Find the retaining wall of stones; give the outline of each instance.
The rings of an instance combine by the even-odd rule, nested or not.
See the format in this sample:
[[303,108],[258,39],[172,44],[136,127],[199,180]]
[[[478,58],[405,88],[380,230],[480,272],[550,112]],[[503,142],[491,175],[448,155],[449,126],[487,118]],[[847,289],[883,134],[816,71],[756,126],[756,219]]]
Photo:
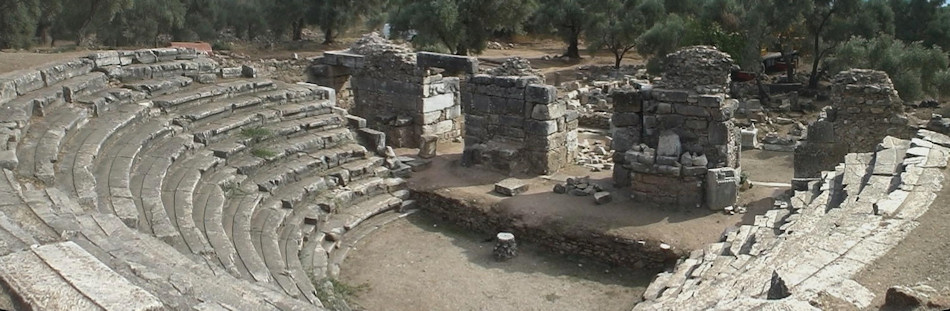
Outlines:
[[508,172],[526,172],[538,174],[549,174],[573,162],[577,148],[577,112],[567,110],[566,102],[557,100],[557,92],[555,87],[543,84],[536,76],[502,76],[476,75],[462,84],[462,100],[465,117],[465,148],[463,156],[463,165],[481,164],[491,168]]
[[412,197],[421,209],[444,220],[457,224],[467,229],[491,235],[504,231],[514,233],[518,240],[538,244],[557,253],[583,256],[616,265],[635,268],[664,269],[686,254],[684,251],[672,248],[657,241],[645,240],[632,240],[602,232],[575,229],[556,223],[548,223],[538,226],[527,226],[512,216],[499,212],[487,212],[483,206],[446,196],[436,192],[414,192]]

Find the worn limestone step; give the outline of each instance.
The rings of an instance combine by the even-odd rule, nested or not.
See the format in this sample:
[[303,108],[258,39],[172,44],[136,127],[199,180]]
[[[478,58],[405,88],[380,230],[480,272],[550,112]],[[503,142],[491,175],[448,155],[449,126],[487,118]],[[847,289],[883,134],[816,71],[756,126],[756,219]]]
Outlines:
[[2,169],[0,172],[0,211],[4,214],[36,240],[40,242],[50,242],[60,240],[60,234],[50,224],[52,212],[35,211],[25,199],[21,190],[21,186],[18,181],[14,173],[10,170]]
[[216,274],[208,267],[197,264],[168,245],[156,239],[125,227],[118,219],[111,215],[99,214],[84,218],[85,225],[75,240],[79,244],[99,258],[110,258],[109,262],[118,266],[133,266],[133,269],[115,269],[121,274],[143,288],[157,295],[169,309],[188,309],[203,302],[212,301],[240,310],[321,310],[320,305],[315,306],[304,301],[293,299],[268,286],[263,286],[236,279],[226,274]]
[[149,96],[145,93],[124,88],[108,88],[91,94],[78,97],[75,101],[77,104],[91,110],[93,115],[98,117],[104,115],[110,111],[112,111],[119,107],[126,105],[134,104],[145,100]]
[[167,119],[159,118],[153,118],[144,123],[134,125],[112,137],[105,147],[95,171],[97,192],[99,196],[99,210],[105,213],[112,213],[116,215],[132,228],[138,227],[141,216],[136,206],[133,194],[131,190],[131,177],[134,162],[141,156],[141,152],[151,146],[153,142],[172,134],[177,130],[169,126]]
[[143,64],[133,64],[122,66],[110,66],[103,68],[111,78],[120,80],[125,83],[132,83],[139,81],[153,79],[166,79],[180,76],[197,77],[202,74],[209,74],[214,73],[218,63],[206,58],[198,58],[190,60],[174,60]]
[[230,200],[228,211],[225,212],[224,224],[226,232],[228,232],[238,254],[238,258],[249,275],[253,280],[263,283],[273,283],[274,281],[267,266],[254,245],[254,240],[251,231],[251,219],[263,196],[259,193],[237,195]]
[[223,98],[234,97],[249,93],[275,89],[275,85],[273,81],[268,79],[252,79],[220,83],[195,89],[183,90],[179,92],[158,97],[152,100],[157,106],[167,110],[173,107],[184,105],[190,105],[195,106],[204,104],[212,101],[218,98]]
[[284,259],[285,265],[289,271],[291,276],[295,281],[300,291],[305,294],[306,298],[311,301],[318,298],[306,294],[315,292],[311,277],[303,267],[300,260],[299,251],[302,245],[302,233],[297,225],[291,224],[281,228],[278,242],[282,258]]
[[74,193],[79,199],[79,203],[89,206],[97,206],[97,200],[95,178],[93,174],[94,164],[105,142],[118,131],[134,121],[142,118],[147,114],[148,108],[140,105],[126,105],[121,107],[114,112],[92,120],[73,135],[62,149],[65,151],[57,171],[57,185],[68,192]]
[[162,199],[172,224],[181,234],[191,253],[202,255],[210,254],[213,250],[203,233],[199,230],[194,218],[194,201],[195,193],[204,172],[211,171],[221,160],[213,156],[210,151],[203,150],[193,154],[184,156],[174,163],[162,184]]
[[124,83],[123,87],[133,90],[145,93],[152,97],[157,96],[174,93],[192,84],[194,80],[188,77],[182,76],[174,76],[165,78],[144,80]]
[[366,151],[365,147],[355,144],[347,144],[342,146],[330,149],[320,150],[316,152],[305,154],[299,156],[260,170],[250,177],[250,181],[257,185],[260,191],[272,192],[282,184],[288,183],[299,180],[302,176],[319,172],[334,168],[351,161],[362,159],[366,156]]
[[277,231],[277,227],[282,223],[285,211],[265,207],[257,208],[251,219],[250,226],[250,235],[258,256],[260,256],[276,282],[287,294],[293,297],[298,298],[303,295],[301,288],[297,286],[297,281],[304,282],[309,282],[309,278],[304,280],[295,280],[292,274],[290,274],[285,261],[280,250]]
[[164,310],[163,302],[147,291],[137,286],[114,271],[73,242],[61,242],[37,247],[0,257],[0,276],[18,298],[29,308],[44,310]]
[[214,251],[220,265],[231,274],[240,278],[242,275],[238,268],[234,259],[237,255],[233,244],[226,233],[223,225],[224,211],[228,195],[218,183],[228,185],[232,184],[225,180],[236,172],[219,169],[208,178],[201,181],[196,192],[194,204],[195,209],[193,213],[194,220],[199,230],[203,234]]
[[[255,171],[266,163],[280,161],[286,158],[299,153],[327,149],[331,149],[354,141],[354,136],[349,129],[341,128],[311,133],[309,132],[300,132],[305,135],[299,135],[283,140],[275,140],[262,142],[254,148],[244,148],[246,152],[234,154],[228,162],[228,165],[237,168],[241,174],[252,175]],[[265,159],[249,153],[255,149],[268,150],[274,152],[274,155]]]
[[140,215],[139,222],[139,230],[151,234],[174,245],[180,249],[184,249],[184,242],[180,234],[175,228],[167,213],[161,197],[162,184],[171,164],[191,147],[191,141],[189,137],[183,135],[179,135],[157,141],[156,143],[136,159],[130,180],[131,184],[130,188]]
[[33,122],[22,138],[18,146],[17,157],[20,163],[17,171],[21,177],[34,177],[48,184],[53,183],[54,171],[54,166],[58,159],[60,148],[67,133],[83,126],[86,122],[87,116],[85,110],[69,107],[64,107],[54,111],[41,120]]

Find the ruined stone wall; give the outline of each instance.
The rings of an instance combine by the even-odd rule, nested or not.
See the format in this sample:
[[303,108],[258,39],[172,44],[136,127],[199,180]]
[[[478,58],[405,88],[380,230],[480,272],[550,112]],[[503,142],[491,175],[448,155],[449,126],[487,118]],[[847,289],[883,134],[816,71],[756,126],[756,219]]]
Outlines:
[[350,112],[367,120],[369,127],[379,130],[386,134],[388,144],[395,147],[419,147],[421,135],[435,135],[445,142],[461,136],[462,124],[459,90],[460,79],[456,77],[444,77],[439,70],[417,65],[416,54],[399,50],[379,48],[361,50],[369,54],[363,55],[337,51],[325,53],[321,63],[311,67],[312,80],[318,83],[323,82],[345,93],[347,85],[352,93]]
[[509,215],[494,213],[488,213],[480,207],[468,202],[448,197],[432,192],[413,192],[412,197],[423,210],[442,219],[455,223],[467,229],[488,234],[494,234],[502,231],[514,233],[519,240],[535,243],[558,253],[584,256],[612,264],[639,269],[643,268],[657,270],[667,268],[679,258],[687,254],[682,250],[663,246],[661,242],[649,240],[634,240],[605,233],[574,229],[566,230],[567,226],[550,223],[539,226],[528,226]]
[[540,174],[549,174],[572,162],[576,154],[577,144],[577,114],[568,110],[565,102],[557,100],[556,90],[553,86],[541,84],[541,80],[535,76],[492,76],[483,74],[474,76],[462,85],[462,100],[465,117],[465,150],[463,156],[463,165],[482,164],[491,168],[507,172],[526,172]]
[[904,139],[913,137],[916,128],[909,126],[907,117],[903,111],[903,105],[886,72],[860,69],[852,69],[838,74],[832,79],[831,98],[832,104],[823,111],[819,119],[809,125],[807,141],[796,149],[795,162],[795,178],[816,178],[821,171],[833,169],[836,164],[843,160],[844,155],[849,153],[873,151],[878,142],[886,136],[892,136]]
[[704,205],[719,209],[735,202],[734,190],[727,182],[721,186],[731,189],[708,188],[721,183],[716,180],[706,181],[708,171],[715,168],[716,176],[727,178],[729,182],[738,181],[739,153],[740,149],[739,130],[730,119],[738,103],[728,97],[729,72],[734,64],[728,55],[708,47],[691,47],[668,56],[669,61],[662,80],[653,87],[630,88],[617,90],[612,93],[614,112],[611,120],[613,143],[612,148],[616,151],[614,179],[619,186],[630,186],[639,199],[667,205],[696,207]]

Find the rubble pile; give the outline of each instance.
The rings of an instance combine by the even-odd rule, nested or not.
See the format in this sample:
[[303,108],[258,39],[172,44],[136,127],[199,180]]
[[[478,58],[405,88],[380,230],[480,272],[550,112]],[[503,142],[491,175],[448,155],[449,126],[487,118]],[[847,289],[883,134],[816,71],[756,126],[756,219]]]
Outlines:
[[575,164],[589,168],[592,172],[596,172],[613,169],[613,160],[614,152],[607,143],[600,141],[595,141],[591,144],[589,141],[585,140],[578,145],[579,148],[577,156],[575,159]]
[[376,32],[372,32],[364,35],[359,39],[350,47],[349,52],[356,54],[370,56],[370,55],[391,54],[412,54],[413,51],[411,47],[403,44],[396,44],[391,41],[386,39]]
[[666,67],[661,79],[657,84],[658,88],[687,90],[702,94],[709,94],[728,93],[730,81],[730,72],[737,67],[729,55],[720,51],[714,47],[706,46],[692,46],[667,55]]
[[603,204],[611,202],[612,198],[610,192],[605,190],[607,189],[600,184],[591,182],[589,175],[582,177],[571,177],[567,179],[565,183],[559,183],[554,186],[553,192],[560,194],[566,194],[574,196],[592,196],[596,204]]
[[539,77],[543,82],[543,76],[540,70],[534,69],[531,65],[529,60],[521,57],[513,57],[507,59],[498,67],[486,71],[487,74],[495,76],[532,76]]

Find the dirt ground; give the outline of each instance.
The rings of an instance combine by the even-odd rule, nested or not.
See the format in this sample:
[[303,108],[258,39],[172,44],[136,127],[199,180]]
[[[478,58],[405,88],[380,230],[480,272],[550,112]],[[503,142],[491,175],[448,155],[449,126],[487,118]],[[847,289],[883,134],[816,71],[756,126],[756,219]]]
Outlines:
[[[950,188],[945,185],[926,213],[918,219],[920,224],[902,241],[885,255],[881,257],[863,271],[858,273],[857,281],[877,295],[870,310],[877,310],[883,302],[885,292],[889,287],[897,285],[911,286],[921,283],[928,285],[936,289],[943,295],[950,296],[950,260],[948,256],[950,252],[950,240],[947,235],[950,231]],[[945,177],[950,177],[950,173],[945,171]]]
[[[514,197],[502,197],[493,193],[493,184],[508,177],[491,171],[475,168],[464,168],[457,165],[462,148],[460,144],[443,145],[439,147],[441,153],[425,171],[415,173],[409,181],[411,189],[447,191],[455,197],[484,202],[488,205],[497,204],[506,212],[521,220],[528,225],[541,225],[552,222],[620,235],[632,239],[645,239],[661,241],[676,247],[690,250],[718,240],[722,231],[727,227],[752,222],[756,213],[763,213],[771,207],[773,197],[787,189],[757,186],[742,194],[744,203],[754,204],[746,214],[728,215],[703,209],[687,209],[683,211],[673,212],[632,199],[628,189],[614,189],[610,171],[592,172],[582,167],[571,166],[551,176],[534,177],[517,176],[529,183],[529,191]],[[552,193],[553,186],[571,176],[588,176],[613,192],[613,201],[609,204],[595,205],[591,197],[579,197]],[[757,153],[752,156],[744,157],[744,164],[750,167],[751,178],[761,177],[768,181],[785,179],[786,184],[791,178],[790,154],[761,156]],[[414,149],[402,149],[399,153],[412,154]]]
[[29,68],[52,62],[70,59],[85,56],[91,53],[90,51],[71,51],[73,52],[53,53],[38,53],[16,52],[0,52],[0,73]]
[[492,243],[483,241],[488,237],[468,232],[461,228],[435,220],[420,212],[381,228],[359,242],[356,249],[350,252],[341,270],[341,280],[348,285],[362,289],[354,298],[355,303],[369,310],[559,310],[630,310],[636,302],[653,276],[647,273],[607,266],[591,261],[552,255],[529,244],[519,243],[519,256],[507,262],[496,262],[491,256]]

